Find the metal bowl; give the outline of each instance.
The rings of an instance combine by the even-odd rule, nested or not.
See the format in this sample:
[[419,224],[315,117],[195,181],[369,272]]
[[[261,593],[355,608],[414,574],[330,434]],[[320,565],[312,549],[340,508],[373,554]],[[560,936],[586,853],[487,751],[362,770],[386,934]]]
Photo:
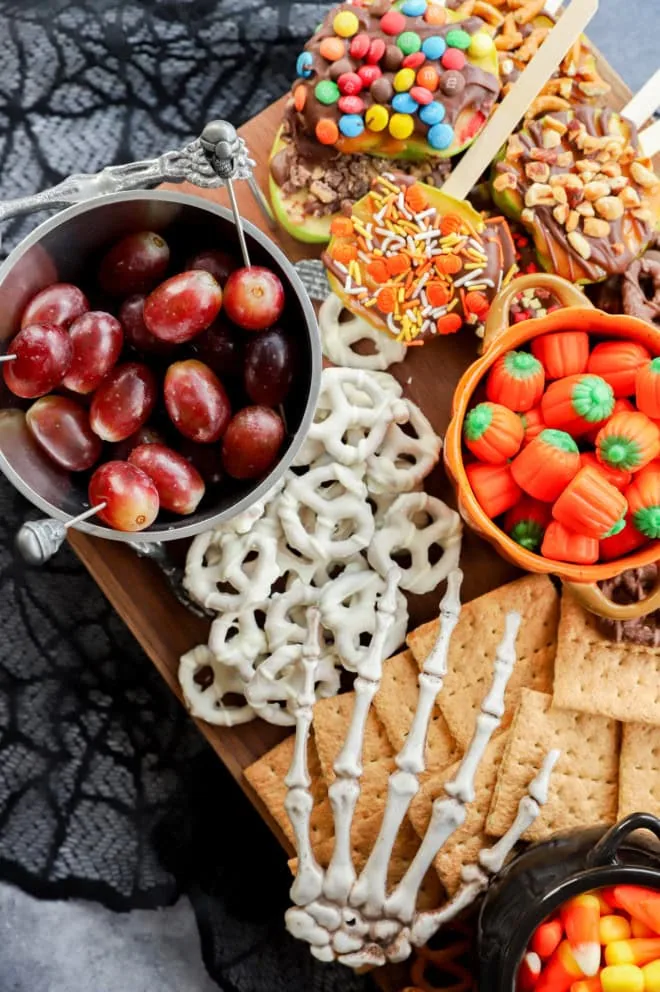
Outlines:
[[[107,245],[131,232],[148,229],[163,233],[180,262],[193,251],[210,246],[233,251],[240,257],[237,233],[230,210],[198,197],[173,191],[137,191],[112,194],[71,206],[35,229],[9,256],[0,269],[0,353],[4,352],[17,329],[23,307],[36,292],[55,281],[69,281],[87,285],[93,284],[93,266]],[[265,264],[279,274],[287,292],[286,323],[294,335],[296,367],[293,385],[283,407],[288,432],[281,458],[267,476],[259,481],[231,482],[219,492],[205,497],[196,513],[180,518],[162,512],[152,527],[136,533],[124,533],[90,520],[76,524],[77,529],[98,537],[127,542],[161,542],[193,536],[239,514],[265,495],[289,467],[309,430],[318,396],[321,368],[321,348],[315,312],[300,279],[283,253],[255,225],[242,221],[252,264]],[[17,399],[0,381],[0,468],[13,485],[38,508],[64,524],[88,508],[87,473],[68,473],[57,468],[33,441],[26,426],[24,412],[31,402]]]

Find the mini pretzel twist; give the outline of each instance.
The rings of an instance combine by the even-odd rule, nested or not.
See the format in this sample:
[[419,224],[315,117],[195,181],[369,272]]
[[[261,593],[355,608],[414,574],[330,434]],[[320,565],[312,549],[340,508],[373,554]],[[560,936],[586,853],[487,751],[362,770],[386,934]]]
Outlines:
[[[440,500],[425,493],[408,493],[398,497],[385,515],[382,529],[376,533],[368,548],[367,557],[370,564],[384,577],[390,568],[398,564],[402,572],[401,587],[417,594],[431,591],[458,565],[461,543],[462,525],[459,515]],[[442,557],[431,565],[429,554],[434,545],[443,549]],[[410,557],[410,564],[407,568],[395,560],[396,553],[407,553]]]
[[[341,300],[334,294],[330,294],[321,306],[318,319],[324,355],[338,366],[370,370],[385,370],[395,363],[403,361],[407,350],[404,344],[395,340],[360,317],[353,315],[343,322],[339,320],[345,308]],[[376,349],[370,354],[359,354],[352,346],[363,340],[370,340]]]
[[[323,590],[319,601],[323,625],[332,632],[337,653],[342,659],[345,669],[356,672],[369,651],[369,645],[376,629],[376,603],[387,585],[381,576],[370,570],[351,571],[347,569],[343,574],[328,584]],[[408,617],[407,604],[402,594],[398,592],[395,619],[388,633],[384,651],[385,658],[393,653],[400,645],[405,637]]]
[[233,726],[248,722],[255,718],[256,712],[248,703],[242,705],[228,704],[224,701],[228,694],[244,695],[245,689],[244,683],[237,669],[222,664],[206,645],[200,645],[183,655],[180,660],[178,675],[185,703],[191,715],[212,724],[222,726]]
[[[333,368],[325,370],[322,389],[314,422],[309,429],[308,441],[321,442],[327,454],[343,465],[355,465],[366,460],[380,445],[390,423],[395,422],[404,423],[408,416],[408,407],[400,400],[401,388],[392,377],[386,374],[384,382],[380,377],[384,373],[367,372],[361,369]],[[353,443],[347,438],[347,432],[358,428],[365,434]],[[308,453],[314,446],[306,445]]]
[[[283,529],[291,546],[302,554],[318,559],[320,563],[331,560],[345,560],[368,546],[375,528],[372,512],[367,501],[367,488],[359,477],[341,464],[328,464],[312,469],[303,476],[293,476],[288,482],[279,502],[279,514]],[[301,512],[308,509],[312,512],[308,517]],[[347,532],[342,525],[348,525]]]
[[416,437],[412,436],[395,423],[391,424],[380,447],[367,461],[367,484],[372,494],[409,492],[417,488],[425,477],[430,473],[438,461],[442,447],[442,440],[435,432],[427,418],[416,405],[404,399],[409,415],[408,426],[414,430]]

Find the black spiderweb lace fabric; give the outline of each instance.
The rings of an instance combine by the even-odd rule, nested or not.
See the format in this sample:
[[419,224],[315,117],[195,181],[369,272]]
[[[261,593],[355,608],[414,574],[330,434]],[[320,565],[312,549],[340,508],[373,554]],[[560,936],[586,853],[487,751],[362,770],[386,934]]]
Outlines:
[[[76,897],[97,900],[118,911],[166,905],[187,892],[198,916],[205,964],[225,992],[357,992],[370,984],[342,968],[321,965],[283,931],[282,914],[288,900],[288,872],[281,851],[77,560],[66,547],[41,571],[27,570],[13,552],[13,536],[29,509],[4,479],[0,479],[0,877],[44,898]],[[69,174],[157,154],[198,134],[206,120],[223,115],[238,125],[285,91],[293,75],[296,54],[323,14],[323,4],[253,0],[79,0],[0,0],[0,196],[7,198],[42,189]],[[7,225],[2,233],[5,252],[37,222],[31,217]]]

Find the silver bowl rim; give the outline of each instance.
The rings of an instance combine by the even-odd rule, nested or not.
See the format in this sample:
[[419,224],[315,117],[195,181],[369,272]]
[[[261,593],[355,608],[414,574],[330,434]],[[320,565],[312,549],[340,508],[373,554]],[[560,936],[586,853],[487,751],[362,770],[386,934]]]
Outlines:
[[[301,305],[309,337],[311,366],[308,400],[298,428],[286,452],[270,473],[252,490],[234,504],[203,521],[181,526],[174,524],[168,529],[157,531],[124,532],[85,521],[75,525],[75,529],[96,537],[128,543],[157,542],[185,539],[211,529],[245,511],[266,495],[290,466],[303,443],[311,425],[319,394],[322,365],[321,343],[315,310],[301,280],[283,251],[265,234],[248,220],[242,219],[244,231],[275,259],[285,273]],[[19,259],[47,234],[71,218],[97,208],[102,205],[133,200],[152,199],[195,207],[233,222],[232,211],[201,196],[169,190],[136,190],[125,192],[101,195],[66,208],[39,225],[15,247],[0,267],[0,285]],[[50,516],[66,523],[72,518],[31,488],[10,465],[4,454],[0,451],[0,470],[27,500]]]

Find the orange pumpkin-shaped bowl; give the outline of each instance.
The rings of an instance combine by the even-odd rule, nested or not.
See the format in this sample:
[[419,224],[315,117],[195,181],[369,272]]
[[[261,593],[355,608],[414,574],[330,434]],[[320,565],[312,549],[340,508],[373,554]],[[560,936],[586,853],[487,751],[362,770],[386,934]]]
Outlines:
[[[493,545],[503,557],[527,572],[554,574],[571,587],[573,594],[588,609],[603,616],[619,619],[629,619],[660,608],[660,583],[644,601],[628,605],[615,604],[604,595],[597,583],[612,577],[629,568],[639,567],[660,559],[660,541],[655,541],[620,559],[592,565],[562,563],[545,558],[519,545],[488,517],[477,501],[466,475],[462,437],[464,420],[485,377],[497,359],[506,352],[524,348],[541,335],[553,332],[583,330],[591,336],[592,342],[613,339],[633,340],[644,345],[654,357],[660,355],[660,330],[637,318],[609,315],[594,308],[580,290],[559,277],[545,274],[530,274],[514,280],[493,302],[485,330],[483,355],[467,369],[456,387],[452,405],[452,415],[445,439],[444,452],[445,466],[456,491],[459,510],[467,525]],[[509,311],[515,296],[527,288],[548,288],[560,301],[563,307],[542,318],[524,321],[510,326]]]

